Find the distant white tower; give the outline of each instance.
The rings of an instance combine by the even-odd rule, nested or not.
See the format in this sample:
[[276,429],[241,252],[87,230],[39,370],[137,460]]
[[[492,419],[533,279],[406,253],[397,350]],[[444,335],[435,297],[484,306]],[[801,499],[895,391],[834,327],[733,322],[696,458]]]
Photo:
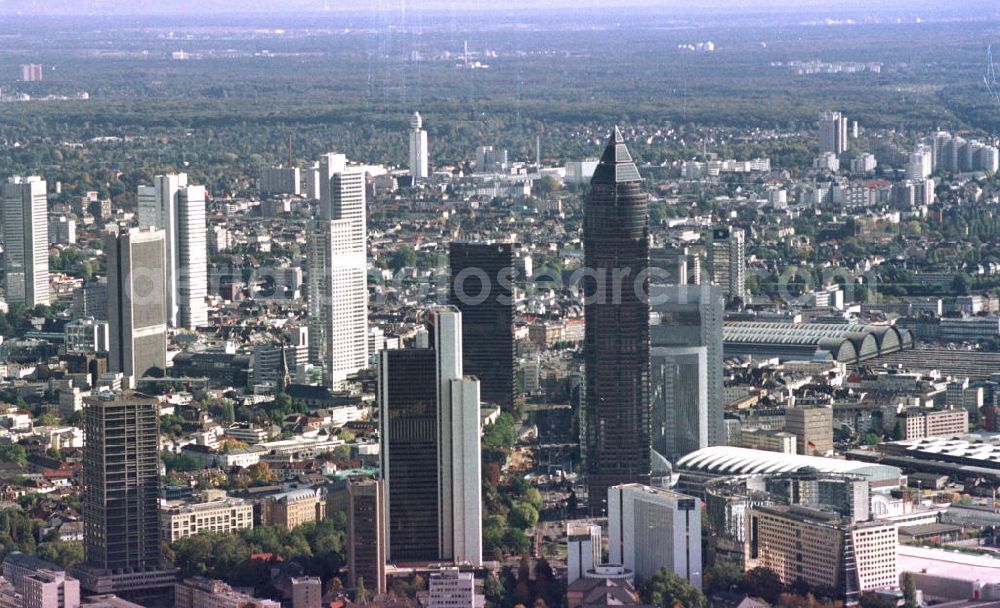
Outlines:
[[138,213],[140,227],[163,229],[166,234],[167,315],[169,324],[174,327],[194,328],[208,324],[207,299],[207,234],[205,186],[188,185],[186,173],[155,176],[153,186],[138,186]]
[[422,119],[418,111],[411,116],[409,140],[409,154],[410,172],[414,182],[428,178],[428,148],[427,135],[426,131],[422,129]]
[[310,359],[323,367],[324,384],[331,387],[368,364],[367,286],[366,265],[367,246],[365,188],[365,175],[362,170],[347,168],[344,154],[326,154],[321,159],[319,169],[320,190],[319,216],[311,225],[308,248],[309,330],[309,345]]
[[9,178],[7,183],[3,184],[0,199],[0,225],[4,239],[5,286],[7,302],[11,304],[22,304],[29,308],[42,304],[49,305],[48,216],[46,182],[39,177],[15,177]]

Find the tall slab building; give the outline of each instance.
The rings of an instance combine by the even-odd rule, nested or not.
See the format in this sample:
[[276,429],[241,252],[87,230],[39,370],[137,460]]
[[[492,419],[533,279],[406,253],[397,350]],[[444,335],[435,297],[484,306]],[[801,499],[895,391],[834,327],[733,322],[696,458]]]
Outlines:
[[476,347],[463,349],[463,366],[465,374],[477,377],[480,382],[480,394],[482,402],[508,408],[513,405],[516,394],[516,354],[513,330],[515,263],[512,243],[453,242],[450,246],[449,257],[451,275],[449,303],[462,312],[463,342]]
[[166,274],[167,270],[165,236],[164,230],[134,228],[119,234],[109,233],[104,240],[108,271],[107,304],[109,328],[109,372],[120,372],[127,378],[137,380],[145,376],[162,376],[166,368],[167,312]]
[[164,567],[160,547],[159,493],[159,406],[157,400],[131,392],[107,393],[87,399],[84,411],[85,442],[83,456],[84,493],[83,497],[84,545],[85,561],[74,570],[84,589],[92,593],[134,593],[173,585],[176,575],[173,569]]
[[380,409],[381,467],[387,504],[388,556],[389,561],[449,561],[478,565],[482,563],[482,521],[479,380],[463,375],[462,314],[452,307],[442,307],[431,312],[433,347],[380,351],[378,396]]
[[596,516],[606,513],[607,490],[610,486],[626,483],[649,484],[651,472],[651,412],[649,390],[650,357],[648,288],[649,240],[647,195],[641,189],[641,178],[619,130],[615,128],[591,180],[591,189],[585,203],[584,238],[585,293],[586,459],[590,512]]
[[194,328],[208,324],[207,302],[207,236],[205,186],[189,185],[187,175],[182,173],[155,176],[153,186],[140,186],[138,190],[138,217],[140,226],[161,229],[165,231],[168,323],[174,327]]
[[29,308],[42,304],[49,305],[48,213],[46,189],[46,182],[37,176],[25,177],[15,176],[9,178],[0,191],[0,227],[3,236],[6,301],[10,304],[22,304]]
[[309,339],[310,359],[323,368],[324,384],[330,386],[345,379],[349,375],[367,366],[369,358],[367,332],[368,325],[366,260],[367,246],[365,175],[361,170],[348,168],[344,154],[326,154],[321,159],[319,168],[320,192],[318,218],[311,223],[308,246]]
[[[660,284],[654,280],[649,287],[652,312],[651,341],[652,355],[651,376],[653,435],[653,448],[671,461],[702,448],[714,445],[725,445],[724,411],[723,290],[717,285],[680,285]],[[657,265],[661,258],[661,250],[653,250],[653,265]]]

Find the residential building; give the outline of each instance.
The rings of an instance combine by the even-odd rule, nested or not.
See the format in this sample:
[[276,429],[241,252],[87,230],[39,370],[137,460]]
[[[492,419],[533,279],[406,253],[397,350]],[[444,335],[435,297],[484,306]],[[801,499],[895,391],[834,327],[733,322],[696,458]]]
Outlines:
[[785,431],[796,436],[797,453],[811,455],[824,455],[833,451],[833,408],[821,407],[797,407],[786,410],[785,417]]
[[516,355],[514,335],[514,301],[515,261],[512,243],[485,243],[451,242],[449,250],[451,277],[449,303],[462,312],[463,343],[471,346],[463,350],[463,372],[480,380],[481,402],[512,408],[516,394]]
[[385,566],[387,559],[384,482],[380,480],[350,481],[347,488],[348,498],[348,533],[346,546],[349,588],[354,589],[359,585],[358,581],[362,579],[366,588],[379,595],[386,593]]
[[633,484],[625,484],[608,489],[608,543],[609,561],[632,571],[641,579],[650,577],[661,568],[666,568],[701,590],[702,583],[701,534],[701,513],[698,499],[665,489]]
[[153,186],[140,186],[138,190],[138,217],[140,227],[161,229],[165,232],[166,286],[168,324],[174,327],[194,328],[206,325],[208,321],[207,298],[207,235],[205,187],[197,185],[189,185],[186,173],[155,176]]
[[[605,515],[607,488],[624,483],[649,483],[651,473],[651,430],[649,312],[645,283],[635,284],[649,269],[648,199],[641,186],[642,180],[619,130],[615,128],[591,180],[591,187],[585,202],[584,237],[584,267],[589,271],[584,278],[585,316],[585,461],[591,515]],[[620,292],[610,284],[624,278]]]
[[48,251],[49,247],[47,221],[48,213],[46,182],[37,176],[24,177],[12,176],[0,188],[0,228],[4,243],[4,285],[7,304],[21,304],[30,309],[40,304],[48,305],[50,300]]
[[883,588],[893,588],[898,585],[897,562],[898,535],[896,525],[873,522],[854,522],[835,513],[798,506],[755,506],[747,510],[745,539],[745,568],[766,567],[774,571],[785,585],[791,585],[801,581],[814,588],[825,587],[835,589],[841,598],[849,603],[857,602],[863,592]]
[[724,228],[711,229],[707,234],[707,262],[708,270],[713,282],[721,287],[728,302],[737,301],[746,303],[746,274],[745,235],[742,229]]
[[482,561],[482,523],[479,380],[463,375],[462,315],[455,307],[442,307],[431,312],[433,348],[385,350],[380,353],[378,395],[380,408],[381,472],[385,484],[388,556],[389,561],[450,561],[480,565]]
[[330,387],[368,365],[368,300],[366,264],[367,238],[364,173],[356,169],[348,169],[344,154],[325,154],[320,161],[320,183],[319,216],[311,225],[308,244],[309,336],[310,359],[323,367],[324,384]]
[[84,589],[91,593],[115,593],[145,591],[171,586],[175,578],[175,570],[163,567],[160,546],[159,497],[160,493],[159,422],[159,405],[156,399],[128,391],[119,393],[105,392],[85,400],[84,417],[85,440],[83,455],[83,471],[84,562],[75,567],[74,572]]
[[167,316],[165,234],[162,230],[132,229],[120,234],[108,234],[105,240],[105,250],[108,262],[109,371],[135,380],[147,376],[163,376],[166,368],[166,346]]
[[422,119],[418,111],[413,113],[410,123],[409,142],[409,162],[410,174],[414,184],[426,179],[429,177],[428,159],[428,148],[427,133],[422,127]]
[[839,112],[826,111],[822,113],[817,124],[817,135],[820,155],[828,152],[839,156],[847,150],[848,119]]
[[198,503],[167,503],[160,507],[160,529],[163,540],[170,542],[199,533],[225,533],[253,527],[253,505],[243,500],[234,498]]

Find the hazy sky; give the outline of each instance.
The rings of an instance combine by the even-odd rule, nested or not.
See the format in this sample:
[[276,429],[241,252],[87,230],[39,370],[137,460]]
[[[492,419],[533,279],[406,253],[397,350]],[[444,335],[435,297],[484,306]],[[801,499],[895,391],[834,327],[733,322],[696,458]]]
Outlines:
[[0,0],[0,12],[58,13],[123,13],[232,12],[262,11],[273,12],[331,10],[364,10],[505,10],[558,9],[564,10],[627,7],[650,7],[688,12],[692,9],[706,9],[744,11],[803,9],[826,9],[837,12],[847,9],[913,11],[914,9],[961,5],[968,7],[990,5],[993,0],[950,0],[946,2],[931,0],[360,0],[232,0]]

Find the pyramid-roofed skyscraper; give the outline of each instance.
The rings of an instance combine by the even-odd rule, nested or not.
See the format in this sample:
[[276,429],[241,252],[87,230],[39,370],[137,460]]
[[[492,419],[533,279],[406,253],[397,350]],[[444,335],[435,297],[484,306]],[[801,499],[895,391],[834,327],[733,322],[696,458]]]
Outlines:
[[620,132],[616,126],[594,173],[585,206],[584,239],[585,266],[589,272],[584,278],[585,300],[586,426],[586,468],[588,476],[590,511],[594,516],[606,513],[607,488],[614,485],[634,482],[648,484],[650,480],[651,412],[649,389],[650,341],[647,273],[649,265],[648,199],[641,187],[642,180]]

